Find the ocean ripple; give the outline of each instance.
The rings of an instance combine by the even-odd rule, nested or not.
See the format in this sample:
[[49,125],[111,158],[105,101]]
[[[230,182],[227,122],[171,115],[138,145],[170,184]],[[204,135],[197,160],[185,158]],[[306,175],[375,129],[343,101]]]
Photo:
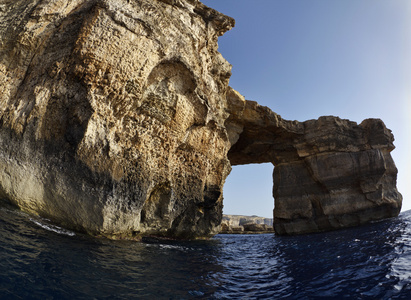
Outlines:
[[198,299],[411,299],[411,212],[402,213],[400,217],[355,228],[326,233],[289,237],[281,237],[269,234],[255,235],[219,235],[208,241],[151,243],[141,243],[98,239],[69,231],[52,224],[47,220],[30,217],[16,210],[0,208],[0,299]]

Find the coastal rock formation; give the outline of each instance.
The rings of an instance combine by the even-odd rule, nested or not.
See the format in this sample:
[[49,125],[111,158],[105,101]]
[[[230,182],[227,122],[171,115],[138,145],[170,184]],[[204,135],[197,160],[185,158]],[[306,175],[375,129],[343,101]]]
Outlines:
[[232,165],[269,162],[275,166],[273,177],[274,182],[273,195],[275,199],[274,218],[274,228],[277,234],[297,234],[322,231],[359,225],[375,220],[397,216],[401,210],[402,197],[396,188],[396,180],[397,170],[390,154],[394,147],[392,134],[379,119],[365,119],[361,124],[331,116],[321,117],[317,120],[310,120],[305,122],[289,121],[283,119],[266,107],[261,106],[253,101],[247,101],[234,90],[230,90],[227,97],[232,110],[226,123],[232,145],[228,155]]
[[194,0],[162,1],[144,0],[20,0],[16,1],[1,1],[0,10],[0,198],[6,199],[26,211],[38,214],[66,227],[96,235],[112,237],[137,238],[150,234],[187,238],[208,237],[218,233],[222,215],[222,186],[231,169],[226,153],[230,147],[224,125],[227,116],[225,95],[232,67],[217,51],[217,38],[234,26],[234,20],[219,13]]
[[273,233],[273,227],[265,224],[248,223],[240,226],[234,226],[228,225],[224,220],[221,225],[221,229],[220,234],[256,234],[269,233]]
[[255,216],[233,215],[223,215],[221,226],[221,230],[220,233],[227,233],[231,234],[236,233],[273,233],[273,218],[267,218]]
[[256,216],[233,215],[228,215],[224,214],[222,220],[231,226],[242,226],[245,224],[251,223],[256,224],[264,224],[268,226],[273,226],[273,220],[272,218],[268,218]]
[[267,162],[274,163],[275,231],[281,234],[305,233],[361,224],[372,220],[397,215],[401,206],[401,196],[396,189],[396,169],[389,153],[394,147],[391,133],[380,120],[365,120],[361,125],[334,117],[326,117],[301,123],[283,120],[280,116],[252,101],[245,101],[239,93],[228,87],[232,67],[217,50],[217,38],[234,26],[234,20],[207,7],[197,0],[8,0],[0,2],[0,197],[28,212],[35,213],[67,228],[107,237],[137,239],[149,235],[183,238],[206,238],[218,233],[222,217],[222,187],[232,165]]

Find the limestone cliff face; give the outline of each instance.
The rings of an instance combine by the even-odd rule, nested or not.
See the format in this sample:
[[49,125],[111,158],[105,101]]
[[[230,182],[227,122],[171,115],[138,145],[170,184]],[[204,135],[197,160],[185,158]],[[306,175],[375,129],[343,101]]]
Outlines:
[[145,235],[169,236],[184,238],[208,237],[218,232],[222,216],[222,187],[232,165],[250,163],[270,162],[274,163],[275,230],[281,234],[303,233],[355,225],[371,220],[397,215],[401,206],[401,196],[395,188],[397,171],[389,153],[394,148],[392,135],[380,120],[366,120],[361,125],[334,117],[327,117],[301,123],[284,120],[267,108],[243,99],[239,93],[227,87],[232,68],[217,51],[217,38],[234,25],[234,20],[215,11],[194,0],[5,0],[0,3],[0,198],[5,199],[29,212],[38,214],[66,227],[95,235],[138,239]]
[[152,234],[188,238],[207,237],[217,233],[221,220],[223,183],[230,170],[227,152],[230,146],[224,125],[227,115],[225,98],[231,67],[217,51],[217,38],[234,25],[234,21],[194,0],[163,1],[145,0],[15,0],[2,2],[0,9],[0,196],[27,211],[41,215],[67,227],[97,235],[138,238],[142,235]]
[[277,234],[297,234],[322,231],[359,225],[375,220],[397,216],[401,210],[402,197],[396,188],[396,180],[397,170],[390,154],[394,147],[392,134],[380,119],[368,119],[359,124],[331,116],[321,117],[317,120],[302,122],[284,120],[278,115],[252,101],[245,101],[243,97],[234,90],[230,90],[227,97],[232,111],[226,125],[233,145],[228,154],[232,165],[241,164],[271,162],[275,166],[273,177],[274,182],[273,195],[275,199],[274,218],[274,227]]

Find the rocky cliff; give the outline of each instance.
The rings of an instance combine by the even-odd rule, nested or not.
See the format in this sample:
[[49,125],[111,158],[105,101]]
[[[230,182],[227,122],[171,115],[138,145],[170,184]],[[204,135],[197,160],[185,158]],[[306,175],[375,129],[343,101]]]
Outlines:
[[232,165],[272,161],[274,165],[275,228],[278,233],[302,233],[361,224],[367,221],[397,215],[401,206],[401,197],[396,188],[396,168],[389,154],[393,147],[391,134],[380,120],[366,120],[360,125],[333,117],[326,117],[302,123],[286,121],[276,114],[252,101],[246,101],[235,91],[227,87],[232,68],[217,51],[217,38],[234,26],[234,20],[207,7],[197,0],[26,0],[6,1],[0,3],[0,196],[26,211],[40,215],[68,228],[102,236],[138,239],[145,235],[170,236],[180,238],[210,237],[218,232],[222,216],[222,187]]
[[2,2],[0,12],[1,51],[0,56],[0,195],[27,211],[39,214],[67,227],[97,235],[135,237],[145,234],[169,235],[186,238],[211,236],[217,232],[221,219],[223,182],[231,170],[227,155],[229,147],[224,121],[227,117],[225,96],[231,67],[217,51],[217,38],[234,25],[234,21],[196,1],[110,0],[22,0]]

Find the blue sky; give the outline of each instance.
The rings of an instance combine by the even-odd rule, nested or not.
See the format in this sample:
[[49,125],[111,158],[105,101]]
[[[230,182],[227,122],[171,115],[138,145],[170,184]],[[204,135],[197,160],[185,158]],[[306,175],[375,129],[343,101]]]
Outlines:
[[[219,50],[233,66],[230,85],[248,99],[269,107],[285,119],[303,121],[317,118],[323,115],[334,115],[360,123],[365,118],[381,118],[394,133],[396,149],[391,153],[398,168],[398,188],[403,196],[403,211],[411,209],[411,155],[407,151],[411,146],[411,33],[411,1],[406,0],[234,0],[202,0],[205,4],[236,19],[236,26],[219,39]],[[257,165],[235,166],[227,179],[224,189],[224,214],[236,214],[256,215],[271,217],[274,203],[271,193],[273,165],[269,164]]]

